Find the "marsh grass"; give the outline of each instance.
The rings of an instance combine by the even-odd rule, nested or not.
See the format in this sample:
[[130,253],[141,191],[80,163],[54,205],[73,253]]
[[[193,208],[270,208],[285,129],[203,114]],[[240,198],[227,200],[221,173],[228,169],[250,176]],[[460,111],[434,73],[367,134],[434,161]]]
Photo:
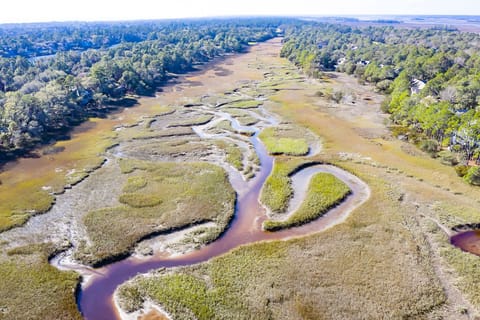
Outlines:
[[189,127],[175,127],[159,131],[147,130],[142,130],[135,134],[129,134],[131,135],[126,137],[134,140],[153,139],[169,137],[178,137],[192,135],[194,134],[193,130]]
[[242,131],[234,129],[230,121],[228,120],[223,120],[219,122],[213,127],[209,129],[215,132],[227,131],[235,134],[239,134],[247,136],[252,136],[256,133],[253,131],[248,131],[242,130]]
[[217,140],[215,142],[217,146],[225,151],[226,155],[226,156],[225,160],[236,169],[241,172],[244,168],[243,159],[243,153],[241,148],[235,144],[228,143],[222,140]]
[[262,105],[262,102],[255,100],[242,100],[238,101],[230,102],[226,104],[225,104],[224,108],[228,108],[245,109],[253,109],[257,108]]
[[261,139],[269,153],[273,155],[281,155],[302,156],[307,154],[309,150],[309,146],[305,138],[291,138],[289,130],[285,131],[278,128],[270,127],[265,129],[260,133],[259,138]]
[[259,119],[250,115],[251,114],[244,110],[246,109],[240,109],[228,107],[229,108],[224,108],[222,109],[223,111],[228,113],[233,117],[243,126],[251,126],[259,122]]
[[78,274],[72,271],[67,272],[61,271],[50,265],[47,258],[53,253],[53,246],[44,244],[38,244],[29,246],[20,247],[9,250],[8,257],[0,257],[0,273],[1,277],[0,294],[0,319],[82,319],[76,305],[75,296],[76,289],[80,279]]
[[153,207],[157,206],[162,203],[163,200],[162,197],[154,194],[131,193],[130,193],[123,193],[119,198],[119,202],[135,208]]
[[101,119],[94,118],[89,121],[93,126],[92,130],[78,134],[74,134],[70,140],[59,141],[55,145],[47,148],[54,148],[61,151],[53,155],[48,154],[36,159],[23,159],[16,165],[10,169],[0,173],[0,222],[0,232],[22,225],[33,215],[45,213],[49,210],[54,202],[54,194],[63,193],[67,185],[74,185],[86,177],[89,173],[102,165],[104,161],[103,152],[113,144],[114,133],[110,131],[103,131],[103,125],[97,125]]
[[214,116],[206,114],[208,115],[201,115],[197,117],[193,118],[186,119],[175,122],[173,122],[167,126],[171,128],[176,127],[189,127],[194,126],[207,124],[209,122],[214,118],[212,117]]
[[[210,318],[209,310],[214,309],[213,319],[423,319],[444,318],[436,311],[446,309],[446,297],[433,267],[428,243],[414,222],[417,213],[409,201],[399,201],[401,191],[415,183],[425,185],[439,181],[446,185],[454,181],[442,175],[434,176],[431,171],[444,172],[429,159],[417,159],[396,151],[395,142],[384,142],[382,148],[358,136],[351,127],[357,125],[326,114],[311,98],[319,87],[304,83],[305,91],[279,91],[275,98],[279,105],[274,110],[295,121],[310,128],[325,139],[326,158],[333,159],[338,152],[357,153],[373,157],[381,166],[376,167],[351,161],[342,162],[343,166],[370,185],[371,199],[351,214],[346,222],[324,232],[293,240],[255,244],[241,247],[203,264],[166,271],[159,271],[146,277],[140,276],[120,287],[121,305],[128,310],[136,309],[144,300],[150,299],[162,306],[176,319]],[[264,70],[266,79],[259,87],[287,87],[300,75],[286,60],[270,56],[254,64]],[[284,164],[286,173],[281,174],[280,158],[278,156],[273,171],[262,192],[262,199],[266,194],[279,200],[267,199],[279,207],[288,197],[288,165]],[[397,168],[425,181],[414,181],[396,173],[390,174],[383,169],[385,165]],[[430,200],[439,198],[439,190],[430,188],[426,197]],[[459,265],[470,262],[455,256]],[[474,280],[470,290],[479,289]],[[455,190],[465,188],[452,183]],[[328,84],[335,84],[336,80],[331,79]],[[221,299],[216,300],[218,292]]]
[[305,162],[299,159],[281,158],[276,158],[272,172],[266,180],[263,186],[260,197],[260,202],[274,212],[285,212],[288,207],[289,201],[293,195],[293,190],[291,184],[290,174],[294,172],[294,171]]
[[138,191],[146,186],[148,182],[146,178],[142,176],[134,176],[128,178],[126,183],[122,191],[126,193]]
[[76,253],[76,257],[85,263],[93,265],[98,265],[115,258],[127,255],[138,241],[150,235],[210,221],[218,225],[215,235],[212,229],[205,241],[211,241],[220,235],[227,226],[233,214],[235,198],[235,194],[223,169],[217,166],[205,163],[155,163],[143,161],[127,160],[121,160],[120,166],[123,173],[134,174],[127,182],[124,189],[131,192],[120,195],[119,201],[125,205],[115,207],[105,208],[88,212],[83,219],[91,244],[83,243]]
[[248,115],[249,116],[238,117],[236,118],[240,124],[240,125],[245,126],[252,126],[258,123],[259,121],[259,119]]
[[128,144],[128,146],[123,149],[123,152],[131,157],[148,160],[152,159],[169,161],[174,160],[180,157],[184,159],[199,159],[212,153],[212,149],[214,145],[211,141],[201,139],[197,137],[185,138],[187,137],[171,137],[173,138],[147,140],[140,144],[134,143]]
[[[175,318],[184,319],[297,319],[306,318],[317,319],[319,314],[328,319],[351,319],[361,314],[363,318],[401,318],[422,317],[445,300],[441,287],[429,272],[425,257],[420,254],[406,258],[405,253],[392,251],[387,254],[378,248],[378,239],[394,239],[393,234],[381,232],[375,237],[373,231],[380,231],[376,227],[371,231],[364,230],[360,222],[359,227],[345,227],[337,232],[329,232],[292,241],[260,243],[242,247],[204,264],[167,271],[161,271],[148,277],[140,276],[121,286],[118,292],[122,307],[130,311],[138,309],[144,300],[149,299],[160,305]],[[416,246],[406,233],[401,233],[403,245]],[[411,273],[405,274],[400,271],[407,267]],[[342,301],[342,307],[338,309],[338,301]],[[372,271],[372,260],[375,264]]]
[[319,173],[311,178],[305,199],[298,210],[294,212],[285,220],[266,220],[263,225],[264,230],[274,231],[295,226],[298,226],[307,223],[320,217],[330,209],[342,201],[350,192],[350,190],[346,184],[331,174],[323,173]]

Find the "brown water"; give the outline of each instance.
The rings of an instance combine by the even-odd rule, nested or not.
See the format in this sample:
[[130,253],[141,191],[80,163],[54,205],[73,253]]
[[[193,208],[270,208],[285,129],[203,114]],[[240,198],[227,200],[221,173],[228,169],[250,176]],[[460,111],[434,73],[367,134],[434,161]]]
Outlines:
[[450,242],[455,246],[467,252],[480,256],[480,230],[472,230],[468,231],[462,232],[451,237]]
[[[300,227],[272,233],[262,231],[261,226],[266,217],[264,209],[258,201],[260,191],[273,166],[273,158],[269,156],[256,135],[250,139],[261,161],[261,167],[255,178],[248,183],[242,180],[239,175],[231,174],[231,182],[238,194],[235,215],[227,231],[216,241],[196,251],[175,257],[153,256],[147,259],[140,259],[132,257],[96,270],[79,294],[78,299],[79,307],[86,319],[115,319],[119,318],[113,302],[113,293],[118,286],[138,274],[164,267],[184,266],[202,262],[223,254],[241,245],[266,240],[283,240],[318,232],[343,221],[351,211],[366,200],[369,195],[369,189],[362,181],[338,168],[330,166],[312,166],[300,171],[293,176],[294,181],[309,181],[310,177],[317,172],[329,172],[334,174],[346,183],[352,190],[352,194],[340,205],[330,211],[322,218]],[[77,156],[85,154],[84,149],[101,134],[109,133],[117,125],[138,121],[141,116],[149,113],[154,114],[156,105],[178,105],[188,101],[187,97],[197,97],[231,89],[233,84],[246,80],[263,80],[263,69],[250,67],[260,64],[276,64],[281,46],[279,39],[253,47],[250,53],[229,58],[219,64],[229,72],[228,76],[222,77],[215,76],[215,70],[210,68],[186,78],[190,81],[199,81],[204,85],[194,86],[175,85],[166,89],[164,93],[155,98],[141,99],[139,107],[124,110],[108,119],[95,120],[82,124],[72,134],[72,139],[63,143],[65,150],[53,156],[44,156],[37,159],[21,159],[10,166],[1,174],[3,182],[16,182],[26,171],[30,180],[32,171],[46,173],[54,171],[58,167],[76,167],[71,162],[75,161]],[[239,126],[233,119],[232,125]]]
[[261,161],[261,169],[256,178],[250,183],[247,191],[239,194],[235,215],[228,230],[216,241],[196,251],[179,256],[171,257],[154,256],[148,259],[129,258],[105,267],[99,270],[100,276],[96,275],[81,292],[78,297],[79,306],[82,313],[86,319],[115,319],[119,318],[113,303],[113,293],[118,286],[139,273],[145,273],[155,269],[190,265],[206,261],[212,258],[223,254],[243,244],[247,244],[265,240],[274,240],[287,239],[320,231],[342,221],[352,209],[364,202],[369,196],[368,187],[357,178],[342,170],[332,166],[318,165],[306,168],[297,173],[293,178],[308,182],[310,177],[319,172],[328,172],[334,174],[348,184],[352,191],[351,195],[340,205],[331,210],[327,215],[315,221],[300,227],[276,232],[266,232],[261,229],[262,222],[266,219],[264,208],[259,204],[258,199],[262,185],[272,169],[273,158],[268,155],[264,147],[255,135],[251,140]]

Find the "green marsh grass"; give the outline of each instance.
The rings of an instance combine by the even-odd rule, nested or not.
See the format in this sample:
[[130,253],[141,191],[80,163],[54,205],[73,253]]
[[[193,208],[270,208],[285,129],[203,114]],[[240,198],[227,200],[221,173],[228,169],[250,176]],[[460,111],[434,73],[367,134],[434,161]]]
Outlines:
[[284,134],[277,128],[270,127],[265,129],[260,133],[259,138],[261,139],[269,153],[273,155],[281,155],[302,156],[307,154],[309,150],[309,146],[307,142],[304,138],[292,138],[288,137],[288,133]]
[[241,100],[239,101],[231,102],[226,104],[225,107],[226,108],[249,109],[252,109],[257,108],[262,105],[262,102],[255,100]]
[[117,207],[110,207],[88,212],[83,220],[92,245],[83,244],[76,253],[76,257],[85,263],[93,265],[98,265],[110,260],[127,255],[139,240],[153,234],[172,230],[210,221],[215,222],[219,227],[217,234],[207,237],[210,241],[218,237],[228,224],[234,212],[235,193],[230,184],[226,172],[220,167],[205,163],[173,163],[169,162],[159,163],[131,160],[121,160],[120,165],[123,173],[133,174],[126,183],[124,190],[131,191],[120,195],[119,201],[124,204]]
[[260,201],[271,210],[274,212],[284,212],[288,207],[289,200],[293,195],[293,190],[291,184],[290,174],[295,171],[298,167],[304,163],[304,161],[299,159],[280,158],[276,158],[272,172],[266,180],[262,189],[260,197]]
[[350,190],[346,184],[331,174],[323,173],[319,173],[311,178],[305,199],[298,210],[294,212],[285,220],[268,220],[264,222],[263,227],[265,230],[274,231],[295,226],[298,226],[309,222],[318,218],[328,211],[328,210],[342,201],[350,192]]
[[53,254],[53,246],[37,244],[23,247],[15,248],[8,251],[8,257],[0,257],[0,273],[1,277],[0,294],[0,319],[81,319],[75,300],[75,292],[80,280],[78,274],[72,271],[66,272],[57,269],[48,263],[48,256]]
[[236,169],[239,171],[242,171],[244,166],[243,161],[243,156],[242,149],[235,144],[228,143],[222,140],[218,140],[215,142],[218,147],[224,150],[226,154],[226,158],[225,160]]
[[178,121],[179,122],[174,122],[169,125],[169,127],[187,127],[201,125],[207,124],[209,122],[213,119],[213,115],[201,115],[197,117]]

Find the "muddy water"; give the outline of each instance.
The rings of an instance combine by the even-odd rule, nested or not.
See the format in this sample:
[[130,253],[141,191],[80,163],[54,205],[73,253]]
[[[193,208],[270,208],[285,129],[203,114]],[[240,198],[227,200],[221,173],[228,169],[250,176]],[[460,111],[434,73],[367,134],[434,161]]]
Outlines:
[[[333,209],[324,217],[301,227],[277,232],[264,232],[261,227],[262,222],[266,219],[265,211],[258,201],[262,185],[272,169],[273,159],[268,154],[256,135],[250,139],[261,161],[261,170],[249,185],[247,191],[239,194],[235,215],[228,230],[221,238],[199,250],[179,256],[171,257],[154,256],[146,260],[131,258],[112,264],[99,270],[100,276],[96,275],[83,290],[79,296],[79,303],[80,309],[86,319],[114,319],[119,317],[113,302],[113,293],[118,286],[139,273],[145,273],[154,269],[182,266],[203,262],[227,252],[241,245],[266,240],[274,240],[287,239],[323,230],[343,221],[352,210],[366,200],[369,195],[368,187],[356,177],[336,167],[324,165],[313,166],[300,171],[292,179],[308,183],[309,179],[317,172],[326,172],[334,174],[346,183],[352,189],[352,194],[345,202]],[[235,184],[241,182],[235,180]]]
[[452,236],[450,240],[453,245],[467,252],[480,256],[480,230],[472,230],[466,231]]
[[[322,218],[304,226],[274,233],[262,231],[261,226],[266,217],[264,209],[258,201],[260,190],[273,165],[273,159],[268,154],[256,135],[249,139],[261,162],[260,170],[254,179],[246,183],[238,173],[230,172],[230,180],[238,195],[235,215],[229,228],[221,238],[202,249],[179,256],[169,257],[158,255],[144,260],[132,257],[96,270],[77,297],[80,309],[86,319],[112,319],[119,318],[112,299],[114,291],[118,286],[139,273],[145,273],[157,268],[183,266],[203,262],[227,252],[240,245],[266,240],[283,240],[320,231],[343,221],[351,211],[366,200],[369,195],[369,188],[357,178],[335,167],[318,165],[306,168],[293,176],[294,185],[299,187],[293,199],[302,199],[302,188],[316,172],[329,172],[334,174],[346,183],[352,189],[352,195]],[[66,149],[54,157],[35,159],[22,159],[4,172],[15,173],[29,171],[33,165],[38,169],[39,162],[42,169],[36,172],[55,169],[69,161],[68,155],[83,148],[84,142],[101,133],[110,132],[114,126],[137,121],[142,115],[155,114],[154,108],[159,105],[179,105],[192,102],[190,97],[197,97],[224,92],[236,85],[240,85],[245,81],[263,80],[262,68],[251,68],[252,65],[265,64],[275,64],[281,45],[278,39],[266,44],[261,44],[253,48],[250,53],[230,58],[219,65],[229,71],[224,79],[215,74],[215,69],[210,69],[185,78],[186,81],[165,89],[164,93],[155,98],[141,99],[139,107],[125,110],[109,119],[98,120],[95,124],[86,123],[77,129],[72,140],[66,143]],[[235,129],[248,131],[256,128],[240,126],[238,122],[227,114],[218,114],[230,121]],[[276,119],[267,116],[262,121],[274,126]],[[203,84],[196,86],[190,84],[198,82]]]

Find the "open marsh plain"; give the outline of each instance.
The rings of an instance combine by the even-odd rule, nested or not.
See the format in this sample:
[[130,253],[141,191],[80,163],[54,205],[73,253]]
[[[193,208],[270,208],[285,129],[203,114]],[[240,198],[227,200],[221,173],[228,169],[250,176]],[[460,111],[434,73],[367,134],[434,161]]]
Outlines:
[[[80,318],[74,296],[78,275],[71,271],[59,271],[48,264],[49,259],[61,269],[74,270],[85,276],[79,301],[84,317],[97,320],[103,315],[131,318],[164,313],[176,319],[368,319],[380,318],[468,319],[480,316],[479,258],[451,246],[446,231],[459,224],[476,222],[479,191],[460,180],[454,171],[419,151],[407,152],[413,147],[390,136],[387,117],[379,112],[382,96],[348,76],[331,73],[319,80],[307,78],[286,60],[279,57],[280,38],[253,46],[248,53],[229,57],[194,74],[180,77],[153,98],[141,98],[137,106],[112,115],[107,119],[91,119],[95,124],[62,143],[64,151],[35,159],[23,159],[4,168],[1,187],[29,185],[17,194],[41,195],[38,207],[27,208],[19,196],[5,208],[5,229],[24,222],[28,212],[39,213],[22,226],[0,233],[0,268],[10,275],[0,290],[0,318]],[[343,168],[330,169],[353,191],[346,201],[319,220],[288,230],[267,233],[261,229],[264,221],[282,220],[290,214],[289,201],[296,198],[293,181],[303,168],[323,163]],[[315,94],[326,88],[345,91],[344,99],[337,104]],[[88,162],[70,164],[68,159],[88,151]],[[83,174],[65,191],[69,175]],[[23,295],[12,298],[10,288],[15,287]],[[25,172],[37,167],[31,183]],[[139,272],[143,273],[121,285],[111,297],[117,286]],[[303,188],[308,198],[308,177]],[[84,147],[74,144],[86,138]],[[154,269],[163,263],[171,268]],[[108,264],[131,255],[128,259]]]

